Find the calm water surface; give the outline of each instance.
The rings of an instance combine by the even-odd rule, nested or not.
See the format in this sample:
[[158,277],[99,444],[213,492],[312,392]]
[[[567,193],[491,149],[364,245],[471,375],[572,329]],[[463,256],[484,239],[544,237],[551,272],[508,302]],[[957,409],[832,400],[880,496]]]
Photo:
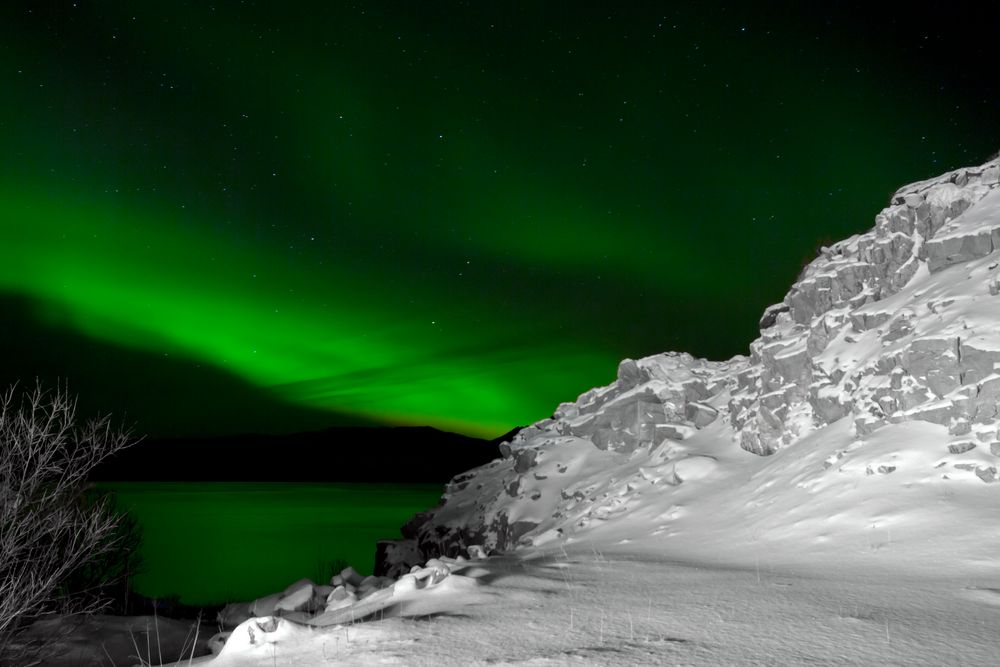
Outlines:
[[278,591],[304,576],[325,584],[331,575],[331,561],[346,561],[364,575],[372,572],[376,540],[400,538],[399,528],[413,513],[437,505],[444,484],[244,483],[220,482],[111,482],[97,485],[114,492],[119,506],[134,515],[143,529],[143,572],[134,577],[132,587],[149,598],[177,595],[187,604],[205,604],[250,599]]

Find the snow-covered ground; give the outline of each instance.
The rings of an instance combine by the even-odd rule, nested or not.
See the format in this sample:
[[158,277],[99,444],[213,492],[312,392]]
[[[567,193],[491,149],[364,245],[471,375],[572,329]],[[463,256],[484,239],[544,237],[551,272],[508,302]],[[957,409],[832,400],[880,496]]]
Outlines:
[[[672,485],[630,474],[628,460],[608,472],[608,487],[590,490],[597,498],[630,488],[628,512],[592,521],[569,537],[472,562],[436,561],[430,569],[449,568],[450,575],[422,589],[382,587],[383,600],[367,611],[359,606],[378,592],[355,603],[358,615],[371,614],[366,622],[344,622],[318,628],[288,619],[248,620],[237,627],[220,654],[196,665],[345,664],[465,665],[482,664],[560,665],[565,664],[796,665],[805,664],[1000,665],[1000,529],[996,488],[959,469],[968,479],[941,472],[955,458],[940,444],[948,440],[943,426],[916,422],[889,425],[858,446],[846,420],[765,458],[751,455],[705,428],[684,443],[705,457],[706,465],[691,467],[683,484]],[[898,466],[893,474],[867,474],[867,469],[889,464]],[[648,458],[632,456],[636,469]],[[914,453],[925,451],[935,460],[924,460]]]
[[[822,567],[788,569],[755,562],[744,568],[669,560],[649,546],[602,551],[597,544],[527,558],[493,558],[475,571],[475,596],[468,598],[451,593],[405,612],[407,617],[384,617],[365,622],[315,629],[284,620],[256,619],[241,625],[219,656],[194,659],[191,664],[222,666],[332,665],[995,665],[1000,658],[1000,579],[995,569],[943,568],[936,576],[894,571],[892,558],[873,550],[868,568],[837,563],[835,549]],[[748,552],[761,550],[745,543]],[[188,664],[186,651],[180,664]]]
[[[915,421],[889,425],[858,444],[846,419],[766,458],[748,454],[708,426],[686,439],[683,446],[703,457],[702,465],[689,464],[679,485],[676,467],[658,472],[642,449],[628,457],[606,452],[604,486],[587,490],[602,503],[586,503],[592,518],[570,536],[483,559],[438,559],[395,581],[342,577],[344,604],[308,608],[313,596],[330,597],[332,587],[302,583],[247,605],[233,605],[225,614],[235,628],[211,641],[217,654],[191,660],[198,665],[542,665],[797,665],[806,664],[991,665],[1000,663],[1000,534],[995,487],[950,464],[968,455],[947,453],[945,427]],[[164,652],[165,664],[187,664],[191,652],[175,644]],[[579,449],[581,461],[566,461],[568,470],[584,471],[594,464],[592,447]],[[593,513],[595,507],[619,508],[611,500],[628,496],[627,511]],[[897,468],[892,474],[867,474],[867,470],[891,464]],[[140,658],[146,659],[144,637],[139,636]]]
[[[846,567],[832,550],[823,567],[789,569],[756,563],[740,568],[709,563],[695,564],[669,560],[650,544],[603,552],[598,545],[534,555],[530,558],[494,558],[477,567],[472,598],[448,593],[401,618],[393,617],[318,629],[274,619],[256,619],[239,626],[219,656],[192,662],[215,667],[248,665],[658,665],[994,665],[1000,658],[1000,579],[995,571],[941,571],[935,576],[893,571],[892,559],[872,550],[870,567]],[[760,553],[759,545],[742,545],[749,552]]]
[[[949,454],[945,427],[924,422],[892,423],[860,441],[845,419],[765,458],[750,454],[720,435],[723,423],[711,424],[671,447],[687,450],[686,466],[656,469],[656,452],[639,449],[628,455],[585,447],[560,449],[567,475],[603,467],[603,486],[592,488],[580,514],[591,516],[568,537],[557,537],[484,559],[436,559],[397,580],[360,578],[347,571],[332,583],[343,585],[338,605],[329,582],[293,584],[286,592],[226,610],[233,628],[210,641],[216,654],[192,659],[190,665],[232,666],[401,664],[405,665],[1000,665],[1000,523],[996,522],[997,487],[975,478],[974,467],[953,468],[971,453]],[[113,648],[97,664],[139,664],[121,629],[94,630],[67,647],[89,645],[95,657],[102,641]],[[161,648],[165,664],[189,664],[183,629],[170,624],[173,639]],[[133,621],[141,662],[157,655]],[[897,467],[892,473],[867,473],[887,464]],[[536,483],[565,484],[554,476]],[[65,660],[42,663],[54,665],[82,664]]]

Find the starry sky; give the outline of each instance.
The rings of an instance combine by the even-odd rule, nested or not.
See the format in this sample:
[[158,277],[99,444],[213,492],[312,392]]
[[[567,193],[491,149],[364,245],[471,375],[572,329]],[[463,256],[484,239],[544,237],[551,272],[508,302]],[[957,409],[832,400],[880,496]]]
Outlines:
[[779,299],[820,246],[868,229],[897,186],[963,165],[982,163],[1000,149],[1000,97],[996,74],[995,17],[981,3],[930,15],[856,3],[724,4],[549,2],[199,2],[3,2],[0,28],[0,381],[66,380],[84,410],[113,411],[150,436],[300,431],[338,424],[422,424],[488,438],[549,415],[557,404],[613,379],[617,361],[675,349],[716,360],[747,352],[763,308]]

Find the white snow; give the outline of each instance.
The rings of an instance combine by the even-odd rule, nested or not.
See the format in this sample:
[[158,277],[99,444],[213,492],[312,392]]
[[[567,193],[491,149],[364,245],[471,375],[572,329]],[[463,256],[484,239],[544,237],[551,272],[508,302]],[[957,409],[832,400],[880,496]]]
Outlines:
[[996,228],[1000,219],[1000,189],[994,189],[987,194],[974,206],[948,223],[935,235],[935,239],[943,239],[969,235],[977,233],[988,232]]
[[849,568],[832,554],[812,568],[784,568],[769,561],[774,550],[743,539],[732,541],[748,555],[743,565],[681,561],[646,540],[616,546],[599,541],[577,548],[490,559],[480,569],[480,587],[492,592],[488,602],[463,606],[459,595],[448,605],[413,610],[406,615],[315,630],[280,619],[254,619],[239,626],[218,656],[194,660],[192,664],[223,666],[324,665],[828,665],[996,665],[1000,596],[995,574],[941,571],[935,576],[893,570],[886,532],[880,532],[863,550],[870,566]]

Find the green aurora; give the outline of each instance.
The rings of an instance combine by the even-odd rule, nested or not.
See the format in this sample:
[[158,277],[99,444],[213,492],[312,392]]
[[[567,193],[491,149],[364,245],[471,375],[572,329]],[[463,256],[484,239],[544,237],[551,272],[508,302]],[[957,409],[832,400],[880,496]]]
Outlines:
[[[851,24],[846,9],[779,11],[638,7],[624,10],[566,3],[512,5],[271,3],[151,3],[66,3],[0,8],[0,143],[0,291],[28,304],[29,326],[227,374],[279,404],[301,405],[351,423],[421,424],[488,437],[549,415],[558,403],[611,380],[618,360],[674,349],[719,359],[745,352],[763,307],[779,299],[818,245],[867,229],[894,187],[984,158],[1000,144],[994,84],[942,77],[909,47],[908,26],[874,40],[879,24]],[[215,400],[192,373],[183,404],[160,405],[155,390],[102,408],[130,407],[140,430],[155,434],[243,430],[241,422],[207,424],[194,407]],[[115,374],[81,376],[57,367],[77,391],[114,397]],[[19,339],[18,372],[49,353]],[[299,431],[302,425],[275,417],[269,430]]]

